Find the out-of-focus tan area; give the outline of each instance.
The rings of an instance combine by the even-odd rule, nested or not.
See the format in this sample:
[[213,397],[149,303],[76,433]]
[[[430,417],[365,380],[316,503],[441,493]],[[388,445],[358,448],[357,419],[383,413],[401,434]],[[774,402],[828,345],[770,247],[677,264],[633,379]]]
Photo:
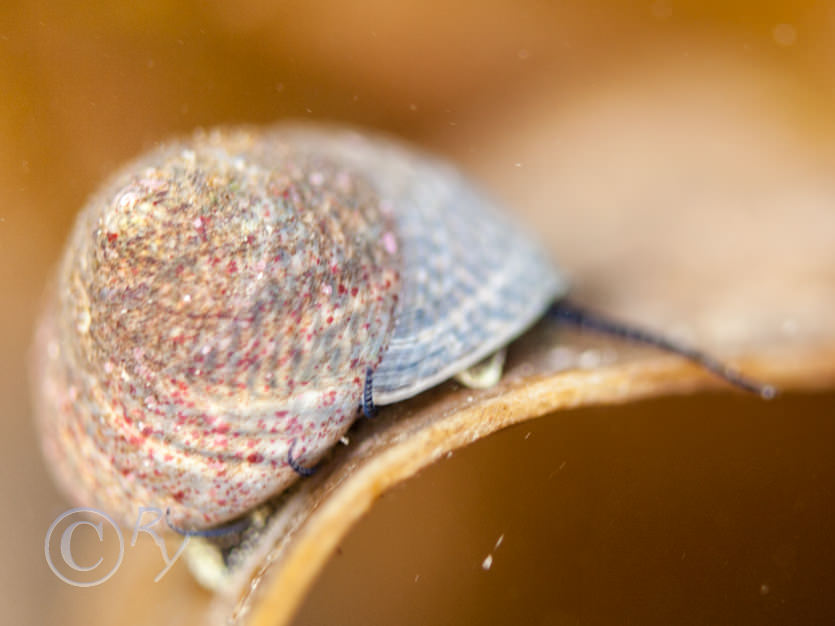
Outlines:
[[[42,291],[76,212],[99,181],[124,160],[165,137],[203,125],[296,118],[341,120],[395,132],[451,157],[507,202],[548,244],[575,281],[579,299],[705,345],[723,355],[792,353],[793,346],[826,349],[835,343],[831,312],[835,287],[835,107],[835,10],[829,2],[545,2],[503,0],[472,2],[170,2],[148,1],[117,4],[6,2],[0,6],[0,289],[0,398],[3,517],[0,523],[0,600],[4,624],[143,623],[142,616],[174,616],[206,601],[179,566],[154,587],[129,555],[112,585],[86,591],[65,586],[50,573],[43,556],[43,536],[52,520],[70,505],[54,490],[39,453],[30,414],[25,362]],[[763,422],[758,441],[754,417],[723,429],[721,419],[698,420],[699,408],[688,408],[689,424],[706,443],[691,454],[713,451],[721,467],[744,474],[721,502],[750,501],[750,511],[718,506],[709,488],[696,489],[705,509],[721,512],[693,530],[709,534],[679,555],[683,539],[665,535],[669,554],[656,547],[652,581],[664,581],[663,558],[715,558],[746,570],[700,587],[755,594],[766,603],[796,602],[795,613],[744,614],[785,623],[822,600],[813,592],[778,595],[817,544],[796,545],[779,537],[769,494],[759,492],[757,466],[764,464],[763,481],[783,481],[773,497],[798,514],[781,518],[795,533],[825,541],[832,522],[812,503],[835,487],[819,447],[826,421],[803,416],[833,407],[832,396],[819,396]],[[517,463],[496,444],[481,442],[466,469],[435,466],[444,495],[413,517],[430,482],[385,501],[386,509],[351,537],[339,559],[355,558],[363,579],[389,549],[369,530],[394,532],[382,514],[407,525],[400,541],[411,542],[409,534],[459,522],[492,542],[506,530],[486,523],[511,485],[469,493],[473,485],[449,477]],[[625,501],[643,509],[626,520],[636,528],[657,528],[671,509],[656,502],[672,486],[650,487],[665,471],[666,437],[688,439],[661,426],[677,408],[660,406],[629,431],[636,455],[647,455],[647,464],[632,467],[635,483],[621,480]],[[665,597],[641,597],[642,555],[607,566],[635,572],[627,591],[611,592],[620,582],[594,569],[604,550],[596,542],[586,555],[573,552],[567,560],[583,570],[579,582],[563,570],[551,580],[531,579],[531,588],[565,590],[589,581],[575,598],[605,597],[614,611],[629,612],[626,594],[635,595],[636,616],[653,615],[647,605],[686,603],[686,588],[655,584]],[[479,577],[494,575],[477,563],[463,571],[455,547],[471,537],[465,526],[458,535],[445,535],[429,559],[439,571],[460,572],[461,592],[500,593],[480,586]],[[336,620],[349,597],[336,597],[339,565],[333,565],[299,617],[307,623]],[[592,429],[577,424],[554,432],[605,465],[609,458],[589,438],[617,438],[616,428],[595,414]],[[770,524],[760,535],[770,551],[759,559],[711,544],[710,531],[744,534],[746,525]],[[571,528],[568,537],[604,536],[622,523],[623,503],[593,492],[598,526]],[[579,613],[571,603],[531,610],[531,596],[509,588],[542,623],[572,623]],[[546,445],[531,457],[535,481],[560,471]],[[387,605],[417,616],[404,582]],[[720,608],[679,622],[727,622]],[[792,473],[766,462],[772,451],[786,463],[808,462]],[[701,405],[705,414],[737,411],[733,402]],[[704,482],[727,490],[726,476],[705,469]],[[761,561],[780,565],[776,580],[759,577]],[[606,491],[605,481],[597,475],[573,480]],[[496,551],[496,569],[514,541],[510,534]],[[166,595],[166,583],[191,590],[187,598]],[[791,480],[816,484],[818,489],[792,491]],[[611,614],[594,615],[591,623],[620,623]],[[557,539],[541,553],[571,548]],[[459,619],[490,619],[474,609]],[[392,619],[382,608],[368,618]],[[681,528],[685,521],[673,515],[668,524]],[[524,565],[525,552],[510,553]]]

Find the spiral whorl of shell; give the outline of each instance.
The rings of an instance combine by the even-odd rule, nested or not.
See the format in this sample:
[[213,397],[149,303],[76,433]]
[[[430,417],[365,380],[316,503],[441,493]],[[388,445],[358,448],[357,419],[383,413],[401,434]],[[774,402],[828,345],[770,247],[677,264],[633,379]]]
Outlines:
[[380,365],[374,373],[374,401],[381,405],[405,399],[442,381],[469,367],[515,338],[541,316],[553,301],[567,291],[567,284],[537,240],[518,226],[490,197],[448,163],[394,141],[349,130],[302,126],[277,128],[276,134],[338,159],[364,175],[378,191],[385,209],[393,212],[402,258],[401,287],[395,315],[395,328]]
[[186,527],[206,527],[238,515],[290,484],[297,476],[288,463],[288,450],[304,464],[314,464],[354,421],[367,367],[376,368],[392,334],[399,283],[398,244],[393,222],[381,210],[377,189],[344,162],[296,143],[244,129],[197,134],[192,140],[162,147],[129,166],[87,204],[77,221],[39,332],[38,400],[44,446],[57,479],[76,501],[112,512],[130,524],[141,505],[170,509],[173,522]]
[[410,397],[475,363],[529,327],[567,287],[546,254],[452,167],[392,141],[337,128],[279,126],[274,128],[215,131],[157,149],[126,168],[82,210],[64,257],[38,334],[36,396],[45,450],[58,480],[77,502],[104,509],[130,524],[141,506],[169,509],[176,525],[195,528],[217,524],[247,511],[297,479],[288,456],[313,465],[356,419],[367,368],[373,369],[373,398],[379,405]]

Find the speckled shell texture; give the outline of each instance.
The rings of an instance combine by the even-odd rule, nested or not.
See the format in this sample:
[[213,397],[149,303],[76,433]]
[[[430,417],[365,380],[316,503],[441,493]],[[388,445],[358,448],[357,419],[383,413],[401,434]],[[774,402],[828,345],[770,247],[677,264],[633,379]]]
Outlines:
[[374,400],[381,404],[413,395],[479,360],[529,326],[565,287],[542,252],[454,170],[392,142],[337,128],[282,126],[270,128],[217,130],[164,146],[131,163],[89,202],[77,220],[37,335],[36,399],[46,455],[59,482],[76,502],[104,509],[131,525],[142,505],[170,509],[173,523],[199,529],[236,517],[283,489],[299,477],[287,462],[289,453],[302,464],[314,465],[356,419],[367,367],[374,369]]
[[286,131],[290,136],[346,163],[366,177],[378,191],[386,211],[394,215],[402,257],[400,298],[395,313],[395,330],[374,377],[374,400],[379,405],[406,399],[462,371],[509,342],[541,316],[550,303],[567,291],[567,284],[543,249],[483,192],[451,165],[398,143],[349,131],[315,132],[303,127]]

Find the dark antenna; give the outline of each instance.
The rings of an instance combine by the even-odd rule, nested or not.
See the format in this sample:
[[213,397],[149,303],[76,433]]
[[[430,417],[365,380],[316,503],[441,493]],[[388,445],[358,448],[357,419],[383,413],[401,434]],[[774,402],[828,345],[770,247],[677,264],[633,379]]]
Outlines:
[[196,530],[197,529],[185,529],[178,527],[171,523],[170,518],[170,509],[166,509],[166,523],[171,530],[183,536],[194,537],[213,538],[242,532],[250,526],[251,522],[250,518],[245,518],[220,527]]
[[754,393],[767,400],[775,397],[777,391],[773,386],[748,379],[732,368],[712,357],[700,351],[673,341],[652,332],[617,321],[579,307],[566,300],[560,300],[552,306],[549,315],[561,321],[573,324],[585,329],[589,329],[635,342],[653,346],[665,351],[679,355],[695,363],[733,385],[746,391]]

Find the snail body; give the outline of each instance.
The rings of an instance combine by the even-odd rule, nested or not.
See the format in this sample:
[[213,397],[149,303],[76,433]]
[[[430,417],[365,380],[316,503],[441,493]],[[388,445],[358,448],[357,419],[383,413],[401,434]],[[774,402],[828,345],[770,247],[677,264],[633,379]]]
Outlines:
[[453,376],[503,346],[537,320],[567,286],[543,251],[496,210],[495,205],[453,168],[392,141],[335,128],[280,126],[271,128],[214,130],[162,146],[130,164],[95,194],[80,213],[58,269],[37,334],[36,403],[44,449],[59,483],[77,503],[101,508],[130,523],[141,505],[170,511],[170,520],[181,527],[206,528],[239,516],[297,480],[290,456],[314,465],[357,419],[368,371],[373,371],[372,398],[377,405],[400,401]]

